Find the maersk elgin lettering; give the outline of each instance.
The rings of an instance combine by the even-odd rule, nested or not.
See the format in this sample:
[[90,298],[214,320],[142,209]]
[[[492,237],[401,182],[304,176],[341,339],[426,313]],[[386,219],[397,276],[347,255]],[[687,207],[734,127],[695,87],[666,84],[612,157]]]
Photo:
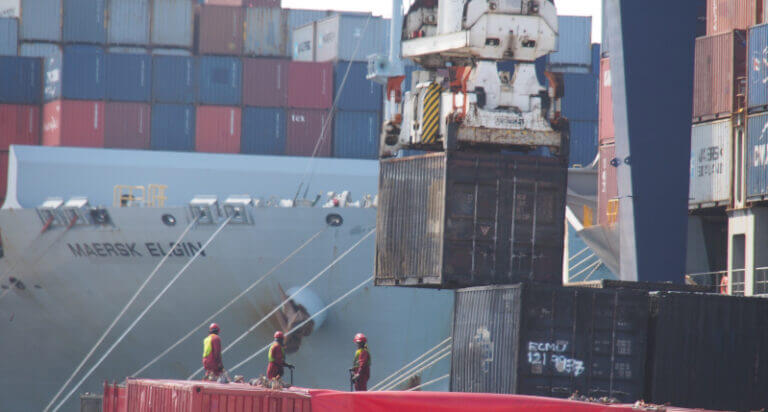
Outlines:
[[[69,249],[74,257],[161,257],[168,255],[172,257],[192,257],[202,249],[202,242],[184,242],[180,243],[174,248],[175,242],[146,242],[142,244],[135,242],[94,242],[92,243],[66,243]],[[204,250],[200,252],[200,256],[206,257],[206,253]]]

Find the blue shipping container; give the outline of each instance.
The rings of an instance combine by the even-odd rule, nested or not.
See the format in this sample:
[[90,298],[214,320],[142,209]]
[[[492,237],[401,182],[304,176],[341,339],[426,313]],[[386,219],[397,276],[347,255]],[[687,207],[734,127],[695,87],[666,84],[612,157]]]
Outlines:
[[592,51],[591,72],[592,74],[599,77],[600,73],[601,48],[601,46],[599,43],[592,43]]
[[238,58],[230,57],[201,56],[198,61],[200,83],[199,81],[198,99],[200,103],[218,105],[239,105],[241,101],[242,75],[242,67],[241,62]]
[[42,97],[42,59],[33,57],[5,56],[0,56],[0,98],[0,102],[4,103],[23,104],[40,104]]
[[152,106],[151,121],[151,132],[150,147],[154,150],[183,151],[194,151],[195,147],[195,107],[191,105],[156,104]]
[[159,46],[189,48],[193,47],[194,27],[194,4],[188,0],[152,0],[151,37],[151,43],[155,46]]
[[747,136],[748,134],[746,181],[747,185],[747,197],[752,200],[762,200],[768,197],[768,113],[754,115],[749,117],[747,123]]
[[151,65],[152,59],[149,54],[126,54],[110,53],[106,55],[107,65],[107,77],[106,96],[108,100],[117,101],[149,102],[151,94]]
[[42,71],[43,75],[42,79],[43,95],[44,100],[52,100],[58,98],[61,94],[61,84],[60,80],[61,72],[62,49],[58,45],[49,43],[21,43],[19,50],[19,55],[29,57],[41,57],[43,62]]
[[591,17],[587,16],[558,16],[558,35],[556,43],[557,51],[549,55],[549,63],[551,68],[555,69],[562,66],[573,66],[584,69],[588,72],[590,68],[592,59],[591,40]]
[[378,158],[379,148],[379,131],[381,126],[378,112],[339,111],[335,113],[334,122],[333,149],[333,156],[339,158],[347,158],[374,159]]
[[20,36],[23,41],[44,41],[59,42],[62,38],[62,21],[61,16],[62,0],[21,0],[21,15]]
[[764,106],[768,106],[768,24],[756,26],[749,28],[747,71],[748,69],[748,108],[754,108]]
[[108,18],[108,43],[113,44],[147,45],[149,41],[150,23],[150,0],[109,0]]
[[18,18],[4,17],[0,19],[0,55],[18,55]]
[[285,154],[286,134],[286,118],[285,109],[278,108],[246,107],[243,111],[241,143],[241,153],[256,154],[281,155]]
[[194,57],[189,56],[153,55],[152,74],[152,101],[160,103],[194,103],[196,94],[197,74],[197,69]]
[[47,67],[46,78],[46,96],[48,92],[49,83],[53,86],[52,90],[56,89],[55,83],[60,82],[60,89],[61,95],[53,98],[92,100],[100,100],[105,98],[105,54],[102,48],[97,46],[73,45],[64,47],[63,59],[58,70],[55,66]]
[[335,63],[334,84],[334,96],[337,101],[337,110],[376,111],[381,110],[382,104],[382,85],[366,79],[367,73],[367,63],[357,62],[344,62]]
[[574,120],[598,120],[598,100],[599,90],[598,77],[591,74],[571,74],[567,73],[563,75],[564,85],[564,95],[561,101],[561,107],[562,113],[567,119]]
[[69,42],[103,44],[106,40],[106,0],[65,0],[63,3],[63,42]]
[[592,163],[597,154],[598,148],[598,124],[597,120],[591,121],[569,121],[570,131],[570,151],[569,166],[577,165],[586,166]]

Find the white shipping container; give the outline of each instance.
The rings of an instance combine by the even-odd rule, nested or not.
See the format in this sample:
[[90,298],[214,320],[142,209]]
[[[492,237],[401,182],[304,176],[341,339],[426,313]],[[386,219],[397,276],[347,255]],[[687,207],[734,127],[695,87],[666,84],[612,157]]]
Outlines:
[[389,33],[389,20],[385,20],[380,17],[374,17],[370,15],[336,15],[317,22],[315,41],[315,61],[321,62],[332,61],[353,61],[366,62],[369,55],[376,54],[384,54],[388,51]]
[[732,121],[728,119],[714,122],[692,125],[691,140],[689,207],[709,207],[728,204],[731,198],[732,188],[732,152],[733,136]]
[[300,27],[294,30],[292,36],[292,59],[295,61],[314,61],[315,57],[315,43],[314,43],[316,28],[316,23],[314,22]]
[[0,17],[20,17],[20,0],[0,0]]

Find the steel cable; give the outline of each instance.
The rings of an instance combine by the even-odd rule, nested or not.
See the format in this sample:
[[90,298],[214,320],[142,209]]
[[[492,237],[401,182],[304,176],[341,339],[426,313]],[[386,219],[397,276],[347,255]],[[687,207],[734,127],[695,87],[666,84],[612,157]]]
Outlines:
[[[368,233],[359,240],[335,259],[327,266],[319,272],[292,294],[285,299],[262,318],[222,350],[222,354],[225,353],[235,345],[247,336],[284,306],[287,303],[309,286],[311,284],[327,272],[353,250],[357,248],[360,244],[374,233],[375,233],[376,229],[371,229]],[[186,378],[190,380],[203,371],[202,366]]]
[[193,328],[185,335],[178,340],[137,371],[129,376],[137,376],[166,355],[191,336],[200,328],[213,321],[215,317],[221,314],[238,300],[250,292],[255,287],[274,272],[280,267],[287,262],[308,245],[327,229],[327,226],[309,238],[296,249],[288,255],[280,262],[274,266],[267,272],[248,287],[201,323]]
[[132,330],[138,323],[160,299],[176,281],[192,264],[232,219],[234,215],[228,217],[224,221],[209,238],[188,262],[176,274],[160,292],[119,337],[72,389],[59,403],[54,410],[54,412],[60,408],[74,393],[82,384],[95,370],[117,346]]
[[433,379],[429,381],[408,389],[405,391],[414,391],[421,388],[428,386],[442,380],[449,378],[450,376],[448,373],[437,378]]
[[385,383],[398,375],[414,364],[422,360],[426,356],[447,343],[453,338],[449,337],[431,348],[415,359],[399,369],[390,375],[380,381],[368,390],[373,391],[380,387],[385,385]]
[[90,358],[134,302],[157,273],[162,265],[166,262],[171,253],[181,242],[191,229],[198,221],[199,217],[193,220],[184,230],[168,253],[163,257],[114,319],[76,368],[43,410],[45,411],[49,410],[56,400],[75,377],[80,372],[84,365]]
[[412,370],[407,374],[397,381],[386,387],[378,390],[381,391],[386,391],[391,390],[399,385],[408,379],[417,374],[424,371],[443,359],[451,355],[451,351],[449,350],[427,364],[420,367]]

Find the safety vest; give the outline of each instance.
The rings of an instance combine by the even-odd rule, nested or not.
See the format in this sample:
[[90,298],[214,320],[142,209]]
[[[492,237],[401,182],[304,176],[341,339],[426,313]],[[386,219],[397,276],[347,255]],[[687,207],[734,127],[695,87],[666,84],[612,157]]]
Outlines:
[[[367,346],[363,348],[358,349],[355,353],[354,360],[354,364],[353,362],[354,367],[370,366],[371,364],[371,358]],[[365,365],[359,365],[359,360],[360,356],[363,350],[364,351],[369,355],[368,357]]]
[[209,334],[204,340],[204,345],[203,358],[207,358],[212,352],[212,346],[211,341],[214,334]]
[[728,280],[728,275],[724,275],[721,279],[720,286],[720,293],[723,294],[727,294],[728,292],[728,284],[729,278]]
[[271,362],[275,362],[275,360],[272,353],[272,350],[276,345],[280,347],[282,354],[283,362],[285,359],[285,351],[284,347],[283,347],[276,342],[274,342],[271,346],[268,352],[268,361]]

